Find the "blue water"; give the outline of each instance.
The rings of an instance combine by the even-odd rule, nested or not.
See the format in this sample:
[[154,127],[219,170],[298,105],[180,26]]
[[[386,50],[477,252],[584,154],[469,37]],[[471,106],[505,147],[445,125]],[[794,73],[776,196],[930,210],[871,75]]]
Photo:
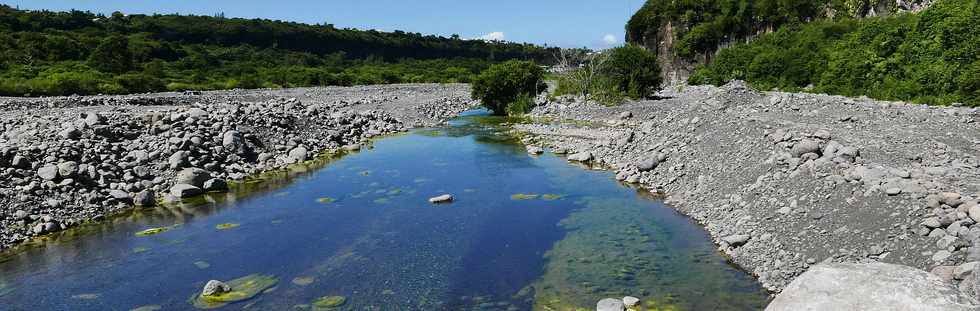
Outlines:
[[[310,303],[322,296],[343,296],[347,302],[335,310],[543,310],[572,306],[593,308],[597,299],[628,294],[645,299],[652,308],[750,310],[762,308],[768,296],[751,277],[725,263],[701,228],[648,195],[616,183],[609,173],[582,169],[550,154],[532,158],[496,125],[498,120],[471,113],[442,128],[420,130],[376,141],[372,148],[340,158],[319,169],[212,198],[212,203],[164,207],[137,213],[67,233],[35,246],[16,250],[0,256],[0,310],[180,310],[195,309],[190,302],[208,280],[229,280],[257,273],[278,277],[278,284],[251,299],[226,305],[223,309],[280,310],[316,310]],[[452,204],[432,205],[426,199],[448,192],[456,197]],[[136,236],[140,230],[172,226],[170,230],[155,235]],[[536,194],[532,199],[512,198],[513,194]],[[218,224],[238,224],[232,229],[218,230]]]

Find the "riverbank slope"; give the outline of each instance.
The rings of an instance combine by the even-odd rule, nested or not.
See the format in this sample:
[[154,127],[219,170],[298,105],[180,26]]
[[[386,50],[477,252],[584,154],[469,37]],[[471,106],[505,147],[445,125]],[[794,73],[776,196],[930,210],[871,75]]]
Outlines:
[[980,112],[975,108],[935,107],[821,95],[753,91],[737,81],[722,87],[700,86],[679,87],[660,92],[664,99],[641,101],[610,108],[563,97],[536,108],[531,115],[538,122],[516,126],[515,130],[527,133],[526,144],[548,146],[557,153],[570,153],[569,159],[616,171],[618,179],[667,194],[667,203],[703,224],[732,261],[754,274],[768,289],[778,292],[810,266],[822,262],[889,262],[935,271],[952,281],[970,273],[952,274],[952,267],[980,259],[980,226],[973,226],[980,218],[980,158]]
[[343,149],[355,150],[372,137],[440,123],[475,105],[469,98],[469,85],[407,84],[403,85],[168,93],[122,96],[83,96],[36,98],[0,98],[0,251],[32,237],[65,229],[139,205],[149,205],[176,192],[170,188],[181,179],[202,179],[202,174],[180,177],[179,172],[192,168],[208,170],[208,186],[219,190],[222,182],[237,180],[311,159],[324,152]]

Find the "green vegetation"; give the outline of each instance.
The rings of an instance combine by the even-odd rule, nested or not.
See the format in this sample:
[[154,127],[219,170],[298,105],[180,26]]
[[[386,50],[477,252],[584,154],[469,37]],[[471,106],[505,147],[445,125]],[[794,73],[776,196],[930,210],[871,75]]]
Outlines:
[[347,300],[345,297],[339,296],[328,296],[326,297],[322,297],[315,300],[311,305],[316,309],[329,309],[339,307],[345,304]]
[[327,85],[348,85],[423,82],[468,82],[491,64],[510,59],[549,60],[552,52],[535,45],[464,40],[456,36],[449,38],[396,31],[391,33],[336,28],[332,25],[311,25],[279,21],[200,16],[162,15],[124,15],[120,13],[107,16],[78,11],[65,12],[21,11],[0,4],[0,95],[22,96],[27,95],[116,94],[140,92]]
[[499,64],[493,65],[483,72],[473,81],[471,98],[480,99],[483,105],[497,115],[518,115],[528,112],[533,106],[535,96],[547,89],[543,81],[544,70],[532,61],[522,61],[512,60]]
[[236,228],[240,226],[240,224],[234,223],[223,223],[215,226],[216,229],[219,230],[224,230]]
[[642,43],[656,36],[661,27],[670,23],[674,32],[674,53],[685,58],[692,58],[698,54],[714,51],[718,45],[729,40],[746,37],[767,29],[776,29],[784,25],[798,24],[822,18],[826,14],[836,12],[838,17],[855,16],[863,16],[871,7],[870,0],[648,0],[645,4],[630,20],[627,25],[627,42]]
[[576,94],[609,105],[619,104],[626,98],[641,99],[649,97],[660,87],[662,80],[656,54],[636,45],[629,44],[596,54],[592,54],[580,61],[585,64],[580,68],[574,69],[558,76],[558,86],[555,95]]
[[232,291],[209,296],[204,296],[200,294],[195,294],[192,298],[192,303],[196,308],[203,309],[212,309],[219,308],[231,303],[242,301],[253,298],[268,289],[274,286],[278,283],[278,278],[271,275],[253,274],[226,282]]
[[873,98],[931,104],[949,104],[958,102],[973,106],[980,105],[980,52],[980,28],[976,25],[980,17],[980,3],[970,0],[944,0],[917,14],[903,14],[890,17],[853,20],[821,21],[799,26],[785,27],[773,33],[761,36],[752,42],[721,50],[715,62],[696,70],[689,81],[693,84],[721,84],[733,79],[743,79],[761,89],[778,88],[791,91],[812,87],[812,91],[851,96],[865,95]]

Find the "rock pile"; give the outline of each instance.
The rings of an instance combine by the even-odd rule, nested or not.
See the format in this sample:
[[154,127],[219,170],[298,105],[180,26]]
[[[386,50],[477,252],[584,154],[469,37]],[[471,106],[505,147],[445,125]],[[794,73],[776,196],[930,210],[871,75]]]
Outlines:
[[666,194],[666,202],[701,223],[734,262],[755,274],[766,287],[777,292],[818,262],[886,262],[903,264],[928,271],[940,265],[947,270],[980,260],[980,226],[975,226],[980,209],[974,207],[980,192],[980,112],[977,108],[924,106],[822,95],[755,91],[736,81],[723,87],[689,86],[665,90],[658,95],[664,99],[632,102],[614,108],[563,96],[535,108],[531,117],[540,117],[541,123],[516,125],[528,145],[549,147],[555,154],[572,153],[567,159],[614,171],[616,179]]

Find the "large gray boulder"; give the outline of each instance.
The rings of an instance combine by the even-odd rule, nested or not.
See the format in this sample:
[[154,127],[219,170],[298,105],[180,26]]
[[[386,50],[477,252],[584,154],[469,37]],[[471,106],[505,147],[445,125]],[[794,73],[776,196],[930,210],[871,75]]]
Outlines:
[[766,311],[879,310],[904,311],[955,310],[974,310],[976,301],[961,294],[952,284],[945,282],[939,277],[911,267],[884,263],[857,264],[849,263],[844,264],[833,263],[813,266],[790,284],[778,295],[766,309]]
[[182,198],[187,198],[203,194],[203,190],[200,188],[193,185],[185,184],[177,184],[172,186],[170,190],[170,194],[174,197],[184,199]]
[[573,154],[568,156],[568,160],[572,161],[585,162],[592,160],[593,156],[591,152],[587,151],[583,151],[585,152],[581,152]]
[[187,184],[195,186],[199,188],[203,188],[205,183],[212,178],[211,174],[209,171],[198,168],[187,168],[177,173],[176,180],[176,184]]

